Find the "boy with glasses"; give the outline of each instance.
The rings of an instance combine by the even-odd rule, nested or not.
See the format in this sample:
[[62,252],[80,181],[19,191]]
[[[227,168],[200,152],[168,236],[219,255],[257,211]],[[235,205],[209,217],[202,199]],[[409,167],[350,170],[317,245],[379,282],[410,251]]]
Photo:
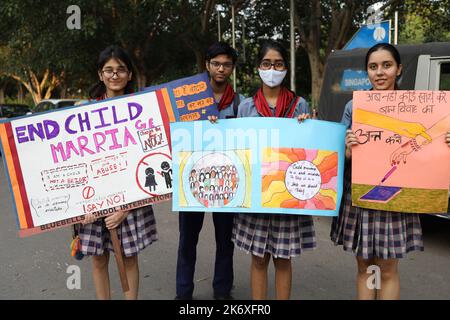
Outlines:
[[[209,47],[206,53],[206,68],[210,77],[210,82],[219,110],[219,119],[236,118],[239,102],[245,98],[236,93],[228,82],[237,61],[237,52],[225,42],[218,42]],[[177,265],[176,286],[176,299],[191,300],[194,288],[193,280],[195,271],[196,253],[196,248],[204,217],[204,212],[179,212],[179,226],[180,234]],[[230,213],[213,213],[216,243],[216,253],[213,286],[215,300],[233,299],[230,293],[233,283],[233,256],[234,246],[231,240],[234,214]],[[214,121],[218,119],[214,117]]]

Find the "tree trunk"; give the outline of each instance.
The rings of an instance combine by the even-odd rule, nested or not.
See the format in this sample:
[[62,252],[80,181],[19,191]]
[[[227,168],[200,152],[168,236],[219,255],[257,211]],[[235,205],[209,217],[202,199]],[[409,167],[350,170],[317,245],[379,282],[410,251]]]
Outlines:
[[204,71],[205,71],[205,55],[203,51],[201,50],[196,50],[195,52],[196,60],[198,68],[198,72],[200,73]]
[[1,85],[0,88],[0,103],[5,103],[5,95],[6,83],[5,83]]
[[147,86],[147,77],[144,72],[137,72],[136,78],[138,89],[139,91]]
[[308,53],[311,69],[312,92],[312,106],[313,108],[317,108],[319,101],[322,86],[324,73],[324,65],[316,55]]
[[23,103],[24,95],[22,84],[19,81],[18,83],[18,95],[17,97],[18,103]]

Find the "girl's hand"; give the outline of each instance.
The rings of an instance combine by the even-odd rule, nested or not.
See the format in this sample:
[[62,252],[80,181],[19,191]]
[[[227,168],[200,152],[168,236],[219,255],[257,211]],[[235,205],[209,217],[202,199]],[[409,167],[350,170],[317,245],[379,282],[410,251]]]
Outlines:
[[117,228],[127,216],[129,212],[130,211],[120,211],[118,212],[113,214],[105,218],[105,223],[108,230],[109,228],[109,230]]
[[450,147],[450,131],[447,131],[446,138],[446,142],[449,147]]
[[351,148],[359,144],[358,138],[356,136],[351,130],[347,130],[346,134],[345,143],[346,146],[345,155],[348,160],[351,156]]
[[346,139],[345,143],[347,148],[351,148],[351,147],[359,144],[358,138],[356,136],[351,130],[347,130],[346,135]]
[[85,215],[85,219],[81,222],[82,225],[91,224],[89,223],[94,223],[98,218],[93,214],[90,213]]
[[210,115],[212,116],[208,116],[208,120],[212,123],[215,124],[213,123],[217,123],[218,117],[216,116]]
[[305,120],[310,118],[310,115],[306,113],[302,113],[304,114],[300,114],[297,118],[298,122],[301,123]]

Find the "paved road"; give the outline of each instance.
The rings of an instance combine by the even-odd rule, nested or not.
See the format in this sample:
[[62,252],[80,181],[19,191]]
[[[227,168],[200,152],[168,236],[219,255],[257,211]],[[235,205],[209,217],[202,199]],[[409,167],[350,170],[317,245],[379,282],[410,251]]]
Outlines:
[[[12,209],[12,205],[2,162],[0,168],[0,299],[96,299],[91,277],[91,266],[89,258],[78,261],[71,257],[68,248],[71,238],[70,229],[63,229],[23,239],[18,238]],[[294,259],[294,269],[292,299],[355,299],[354,281],[356,268],[353,256],[332,245],[329,238],[331,218],[315,218],[318,246],[317,250],[306,253],[299,258]],[[424,217],[423,222],[425,242],[425,252],[411,254],[400,262],[402,290],[402,299],[450,299],[450,221],[431,217]],[[159,240],[146,249],[140,256],[141,286],[140,299],[173,299],[175,295],[175,274],[178,239],[178,224],[177,214],[172,212],[170,203],[155,204],[155,210],[159,235]],[[199,242],[197,268],[195,276],[196,289],[193,296],[197,299],[212,299],[211,287],[214,251],[214,237],[212,219],[207,216]],[[235,251],[235,286],[233,294],[237,299],[249,299],[251,295],[249,283],[249,268],[250,256],[240,251]],[[66,273],[68,265],[78,265],[81,270],[81,290],[68,290],[66,284],[68,274]],[[111,261],[110,266],[114,299],[122,299],[115,263]],[[270,266],[270,298],[273,298],[273,266]]]

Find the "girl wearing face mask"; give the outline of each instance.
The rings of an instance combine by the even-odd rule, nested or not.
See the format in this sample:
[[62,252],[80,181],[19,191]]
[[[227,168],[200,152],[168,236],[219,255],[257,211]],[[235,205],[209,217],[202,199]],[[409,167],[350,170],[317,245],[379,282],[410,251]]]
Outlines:
[[[376,299],[400,299],[400,286],[398,270],[398,259],[406,257],[407,253],[413,251],[423,251],[422,230],[418,214],[383,211],[361,208],[352,206],[351,189],[351,168],[349,160],[351,159],[352,149],[358,146],[358,139],[351,130],[347,130],[346,143],[346,163],[344,183],[344,195],[339,217],[333,219],[331,238],[336,245],[342,245],[345,251],[353,252],[356,257],[357,269],[357,299],[371,300]],[[369,78],[374,90],[397,90],[396,78],[401,75],[402,66],[399,53],[395,47],[389,44],[383,43],[376,45],[369,49],[366,58],[365,65]],[[381,283],[378,290],[368,288],[367,281],[374,273],[368,272],[368,268],[373,265],[380,267]],[[349,101],[345,107],[344,113],[341,122],[350,129],[352,125],[352,101]],[[433,133],[431,129],[428,133],[416,131],[416,138],[424,140],[433,138]],[[398,134],[404,134],[400,129],[415,124],[406,122],[398,128]],[[388,130],[396,130],[394,127]]]
[[[316,248],[315,232],[312,217],[300,215],[266,214],[237,214],[235,218],[233,233],[233,241],[238,248],[252,254],[251,269],[251,283],[253,300],[267,299],[268,266],[272,255],[275,271],[276,299],[289,299],[291,290],[292,277],[291,258],[299,255],[305,250]],[[255,96],[244,100],[239,106],[238,117],[268,117],[297,118],[300,122],[309,117],[309,110],[306,101],[282,85],[288,69],[287,62],[287,51],[276,41],[266,41],[262,47],[259,54],[258,71],[262,81],[262,85]]]

